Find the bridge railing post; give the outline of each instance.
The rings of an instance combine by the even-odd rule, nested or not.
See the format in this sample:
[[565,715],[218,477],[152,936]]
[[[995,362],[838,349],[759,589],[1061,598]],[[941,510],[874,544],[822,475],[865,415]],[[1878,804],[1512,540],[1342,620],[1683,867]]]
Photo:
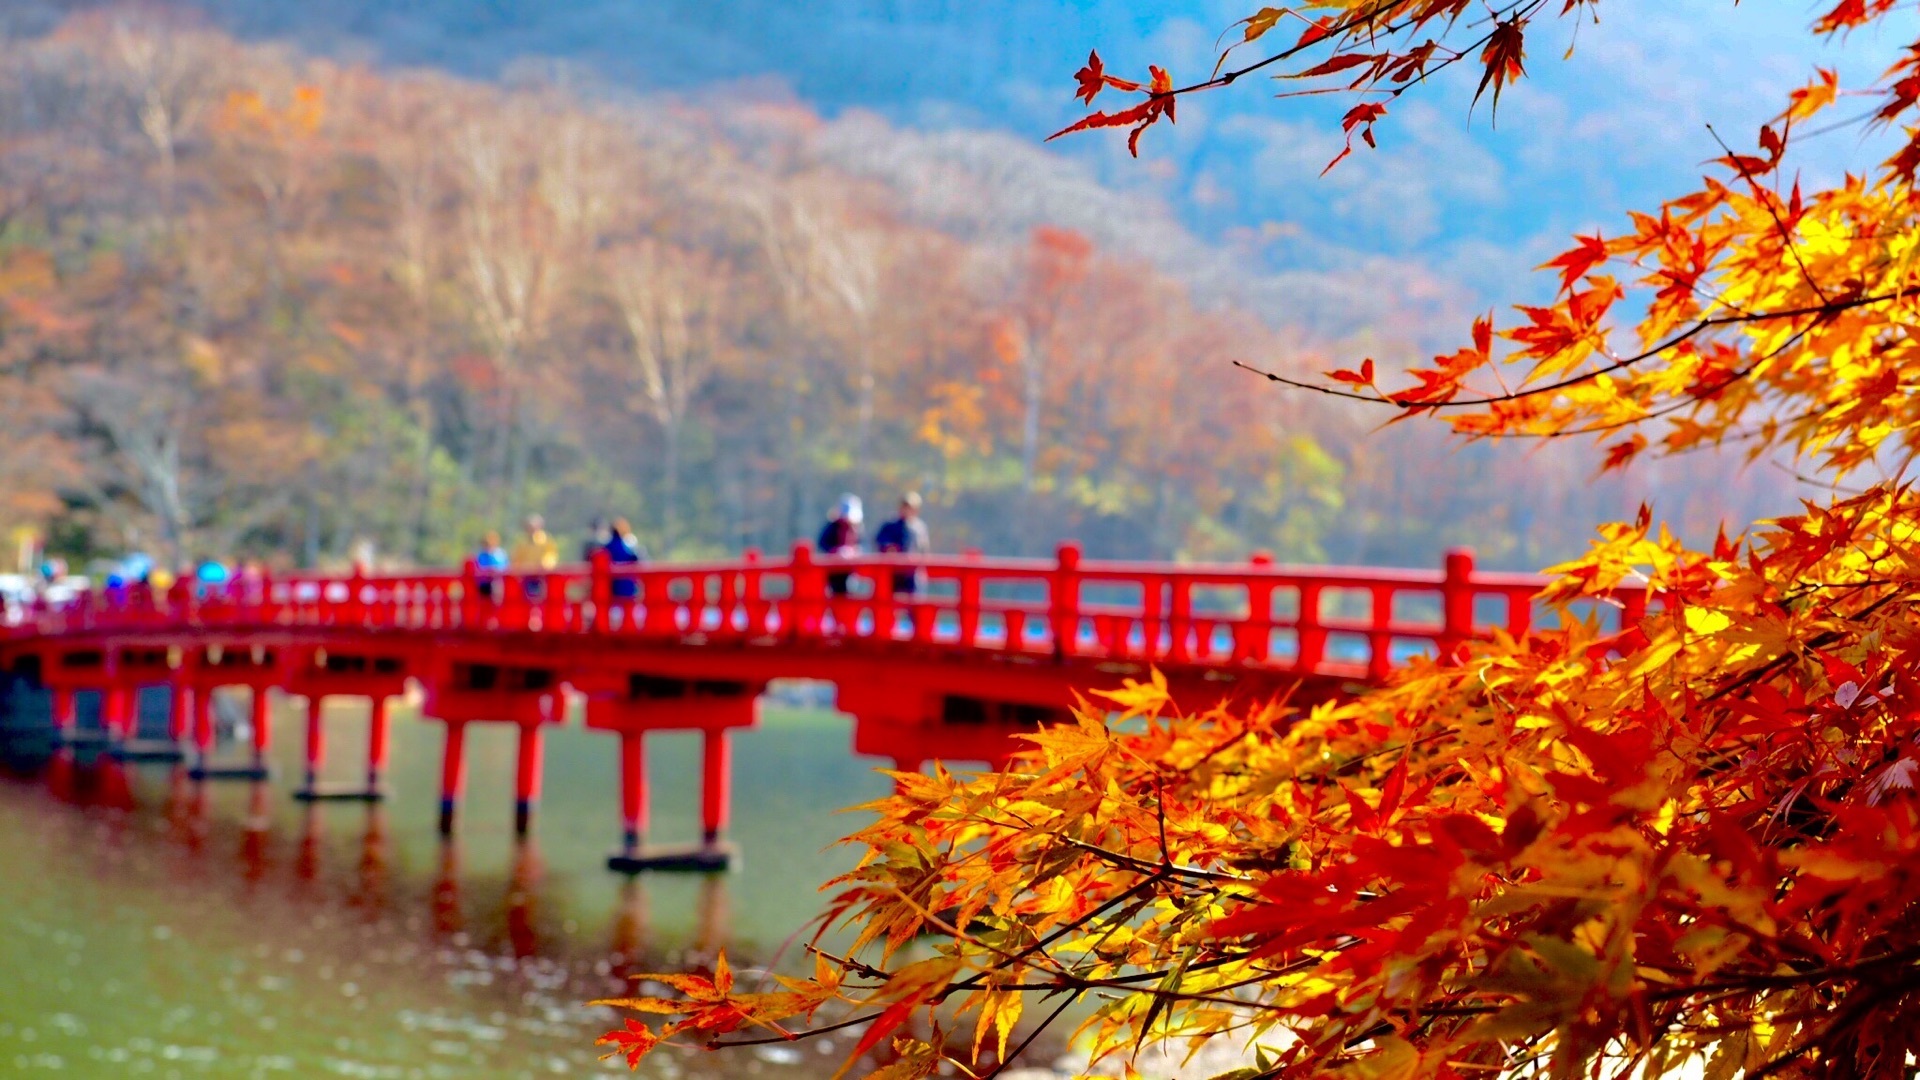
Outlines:
[[477,627],[481,622],[481,592],[477,560],[470,558],[463,563],[462,574],[461,625],[468,628]]
[[868,575],[873,584],[873,595],[871,604],[872,620],[872,637],[882,641],[893,641],[897,614],[896,597],[894,589],[895,573],[889,568],[876,568],[868,571]]
[[805,543],[796,543],[792,549],[790,565],[791,587],[790,604],[791,625],[782,627],[789,638],[818,637],[822,632],[825,607],[826,575],[824,569],[814,563],[811,550]]
[[[976,645],[981,617],[982,601],[982,572],[976,564],[961,567],[958,585],[957,609],[959,644],[964,647]],[[969,548],[963,554],[964,563],[977,564],[983,560],[983,552],[976,548]]]
[[175,580],[169,590],[168,598],[172,616],[182,623],[190,624],[195,621],[194,596],[190,579],[184,576]]
[[749,637],[760,637],[768,632],[768,605],[764,597],[763,572],[759,566],[760,554],[759,549],[750,547],[741,554],[744,564],[740,593],[745,622],[745,634]]
[[1451,661],[1460,647],[1474,636],[1474,554],[1469,548],[1454,548],[1445,554],[1442,588],[1443,624],[1439,647],[1443,661]]
[[1049,608],[1050,628],[1056,660],[1076,655],[1079,624],[1079,569],[1081,561],[1081,549],[1075,543],[1065,542],[1056,548],[1056,566],[1049,583]]
[[257,572],[257,586],[260,608],[260,619],[263,624],[276,624],[280,621],[281,606],[276,597],[275,584],[271,571],[262,565]]
[[1314,671],[1324,661],[1328,632],[1320,620],[1320,603],[1323,587],[1319,582],[1305,581],[1298,586],[1299,604],[1296,624],[1297,646],[1297,667],[1304,672]]
[[541,583],[541,629],[548,632],[560,630],[565,626],[565,610],[567,599],[568,577],[557,570],[546,570],[538,576]]
[[1248,578],[1247,589],[1248,608],[1246,620],[1236,631],[1236,660],[1258,663],[1266,661],[1270,655],[1273,583],[1265,573],[1271,569],[1273,562],[1271,554],[1264,552],[1254,552],[1249,561],[1255,573]]
[[590,562],[590,583],[589,594],[593,611],[591,625],[594,632],[607,633],[611,627],[612,586],[611,573],[611,557],[605,549],[596,549],[592,554]]
[[357,560],[353,566],[347,585],[348,594],[344,608],[344,620],[349,626],[360,627],[366,623],[367,606],[364,597],[366,583],[365,570]]
[[1209,645],[1205,642],[1194,642],[1194,648],[1190,648],[1188,640],[1194,629],[1192,614],[1192,579],[1176,572],[1167,578],[1171,593],[1169,618],[1170,636],[1168,658],[1176,662],[1185,662],[1192,658],[1195,647],[1202,656],[1206,654]]
[[1367,670],[1369,679],[1375,682],[1382,682],[1389,676],[1392,666],[1392,625],[1395,588],[1391,585],[1376,585],[1369,590],[1370,625],[1368,633],[1368,657]]

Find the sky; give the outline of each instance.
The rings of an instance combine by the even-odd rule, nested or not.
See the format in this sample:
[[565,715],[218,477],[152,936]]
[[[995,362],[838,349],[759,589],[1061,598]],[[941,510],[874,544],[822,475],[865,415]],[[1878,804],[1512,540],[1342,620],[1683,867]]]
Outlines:
[[[1342,144],[1336,117],[1350,102],[1273,98],[1272,84],[1251,80],[1183,102],[1178,125],[1149,132],[1140,161],[1128,159],[1123,137],[1101,131],[1040,143],[1079,115],[1071,74],[1096,47],[1113,71],[1142,74],[1150,61],[1170,68],[1178,80],[1210,70],[1223,32],[1258,5],[1224,0],[580,0],[333,0],[300,6],[261,0],[201,0],[221,22],[244,32],[396,64],[427,64],[496,77],[529,60],[561,60],[619,88],[692,94],[791,95],[850,125],[870,114],[924,151],[957,132],[999,132],[1030,186],[1050,167],[1094,176],[1133,200],[1080,208],[1087,222],[1135,217],[1135,246],[1190,265],[1201,279],[1260,278],[1239,297],[1269,307],[1274,318],[1345,338],[1409,309],[1423,322],[1538,296],[1545,279],[1528,273],[1577,232],[1615,225],[1627,208],[1650,208],[1688,185],[1714,150],[1707,124],[1735,143],[1752,135],[1817,64],[1839,67],[1847,84],[1861,85],[1891,59],[1890,44],[1866,35],[1840,49],[1811,38],[1809,0],[1603,0],[1599,23],[1565,24],[1539,32],[1527,63],[1532,77],[1503,96],[1498,113],[1473,105],[1471,71],[1411,96],[1380,129],[1381,146],[1318,175]],[[1802,165],[1816,179],[1872,164],[1876,148],[1846,130],[1823,138]]]

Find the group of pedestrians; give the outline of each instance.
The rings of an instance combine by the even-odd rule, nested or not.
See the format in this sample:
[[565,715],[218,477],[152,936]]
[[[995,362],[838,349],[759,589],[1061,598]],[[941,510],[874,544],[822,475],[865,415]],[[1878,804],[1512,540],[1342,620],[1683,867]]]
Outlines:
[[[485,578],[490,593],[492,579],[505,570],[535,571],[554,569],[560,562],[560,544],[548,531],[542,515],[532,514],[525,519],[522,533],[510,550],[505,547],[498,531],[486,531],[474,556],[475,567]],[[614,518],[610,522],[600,518],[592,521],[580,550],[581,562],[591,562],[597,553],[604,552],[615,567],[639,565],[647,561],[649,554],[626,518]],[[612,585],[615,597],[630,598],[637,595],[637,582],[630,577],[616,577]]]
[[[917,492],[909,491],[900,497],[897,516],[883,524],[875,535],[873,550],[879,554],[925,555],[930,549],[929,534],[921,513],[922,498]],[[817,541],[817,549],[824,554],[850,556],[862,553],[861,528],[864,516],[863,503],[856,494],[844,494],[838,502],[829,521],[823,526]],[[913,595],[920,591],[925,572],[917,568],[900,568],[891,573],[892,591],[896,594]],[[830,595],[844,596],[849,594],[851,573],[835,571],[827,576]]]
[[[538,513],[526,518],[521,535],[509,550],[496,530],[485,532],[473,558],[484,588],[492,596],[495,580],[507,570],[534,571],[552,569],[559,564],[560,548]],[[580,549],[581,562],[590,562],[603,551],[612,567],[637,566],[648,562],[649,554],[626,518],[594,519]],[[919,555],[930,551],[928,530],[921,516],[922,498],[911,490],[900,497],[897,516],[881,525],[874,537],[872,551],[881,554]],[[864,511],[860,496],[847,494],[841,497],[818,536],[817,547],[824,555],[851,556],[864,552],[862,530]],[[899,568],[890,575],[894,594],[914,595],[922,589],[925,573],[917,568]],[[638,581],[631,576],[617,574],[611,584],[614,598],[630,599],[638,595]],[[828,576],[830,594],[848,596],[852,572],[835,571]]]

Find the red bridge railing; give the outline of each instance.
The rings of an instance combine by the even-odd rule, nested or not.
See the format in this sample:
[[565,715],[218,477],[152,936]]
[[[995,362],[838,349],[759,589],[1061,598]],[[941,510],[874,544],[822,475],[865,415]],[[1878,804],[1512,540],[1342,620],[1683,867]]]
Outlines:
[[[1440,571],[1278,565],[1260,557],[1243,564],[1167,564],[1084,560],[1075,546],[1062,545],[1055,559],[893,556],[821,557],[798,545],[786,560],[767,560],[750,551],[738,561],[620,567],[597,563],[540,571],[483,571],[471,564],[458,572],[244,577],[213,587],[182,581],[160,596],[141,586],[86,595],[71,605],[29,613],[13,633],[218,627],[330,627],[476,633],[588,634],[692,645],[905,647],[1199,667],[1252,667],[1379,678],[1414,652],[1443,652],[1496,626],[1518,635],[1529,630],[1543,577],[1476,571],[1469,552],[1451,552]],[[1619,616],[1632,620],[1645,609],[1644,592],[1622,590]]]

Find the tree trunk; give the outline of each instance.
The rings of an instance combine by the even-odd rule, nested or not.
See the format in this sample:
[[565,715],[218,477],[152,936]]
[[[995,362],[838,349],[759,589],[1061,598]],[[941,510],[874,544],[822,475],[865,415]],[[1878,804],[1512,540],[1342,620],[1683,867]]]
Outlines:
[[671,553],[679,537],[679,486],[681,419],[678,415],[663,419],[664,452],[662,512],[661,517],[662,555]]

